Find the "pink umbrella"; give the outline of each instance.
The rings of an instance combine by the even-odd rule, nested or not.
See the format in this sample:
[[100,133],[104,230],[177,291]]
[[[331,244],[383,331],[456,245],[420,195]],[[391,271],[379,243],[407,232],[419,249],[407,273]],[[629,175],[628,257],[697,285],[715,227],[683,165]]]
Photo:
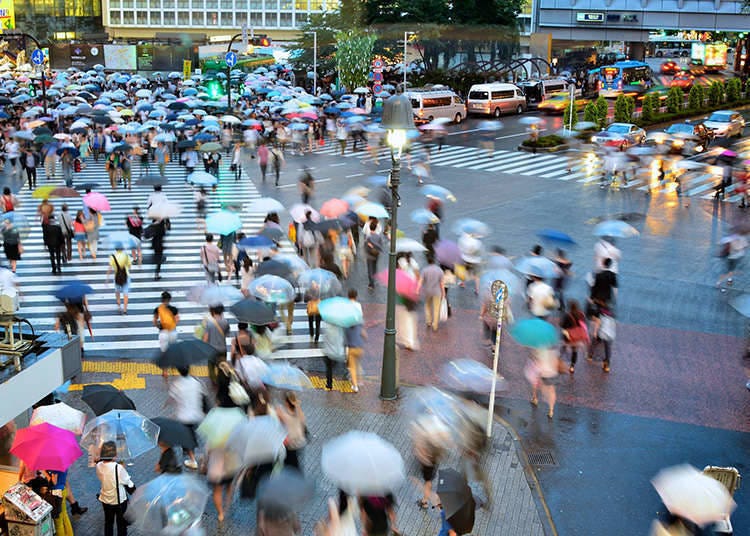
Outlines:
[[[419,295],[417,291],[418,281],[404,270],[398,269],[396,271],[396,293],[403,297],[414,301],[417,300]],[[388,285],[388,271],[386,270],[380,272],[375,276],[378,281],[384,285]]]
[[320,209],[320,214],[327,218],[337,218],[349,211],[349,205],[345,200],[334,198],[324,202]]
[[106,197],[102,194],[98,192],[90,192],[83,197],[83,202],[86,206],[99,212],[103,212],[110,211],[111,209],[109,202]]
[[455,242],[448,240],[440,240],[434,245],[434,249],[436,258],[441,265],[448,266],[452,266],[456,264],[460,264],[462,261],[461,253],[458,246]]
[[19,430],[16,434],[13,445],[9,451],[24,462],[31,471],[48,470],[65,471],[82,455],[82,451],[73,433],[48,423],[44,423]]
[[364,115],[368,113],[366,109],[356,107],[351,109],[350,108],[349,112],[356,114]]

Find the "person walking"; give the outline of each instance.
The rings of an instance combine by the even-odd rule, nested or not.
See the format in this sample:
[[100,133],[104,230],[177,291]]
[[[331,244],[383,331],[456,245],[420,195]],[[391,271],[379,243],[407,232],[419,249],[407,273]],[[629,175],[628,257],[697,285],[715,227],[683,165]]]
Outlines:
[[410,430],[414,455],[420,466],[423,483],[423,496],[417,503],[420,508],[426,509],[432,504],[432,482],[436,475],[438,464],[446,453],[445,445],[440,443],[442,442],[436,426],[441,424],[436,417],[429,415],[423,415],[412,423]]
[[[48,470],[46,472],[48,479],[52,484],[50,488],[52,495],[60,497],[60,511],[58,517],[54,518],[55,532],[56,536],[74,536],[74,532],[68,512],[66,502],[68,498],[69,487],[67,481],[68,471],[56,471]],[[75,512],[75,508],[72,508],[73,512]]]
[[726,289],[721,287],[725,283],[731,286],[739,264],[744,257],[748,246],[748,241],[742,234],[733,234],[721,240],[722,243],[719,254],[726,262],[726,271],[720,275],[716,283],[716,287],[721,289],[722,292],[726,292]]
[[307,442],[307,431],[306,418],[299,401],[293,391],[286,391],[283,402],[276,405],[276,414],[279,420],[284,426],[287,432],[287,436],[284,441],[284,445],[286,449],[286,456],[284,460],[284,465],[295,469],[302,472],[301,461],[302,451]]
[[150,237],[152,242],[153,256],[153,261],[155,265],[155,271],[154,280],[159,281],[161,277],[160,273],[162,265],[164,261],[164,241],[167,231],[166,220],[156,219],[152,223],[143,234]]
[[17,261],[21,260],[21,255],[23,252],[23,248],[20,237],[20,233],[13,223],[9,220],[5,218],[2,231],[3,245],[3,249],[10,266],[11,271],[15,274],[17,266]]
[[[173,408],[175,420],[185,425],[190,431],[193,441],[197,443],[196,431],[197,427],[202,421],[205,416],[203,409],[204,398],[208,395],[202,382],[190,374],[188,367],[181,367],[177,369],[179,375],[170,379],[168,389],[169,401]],[[193,449],[182,449],[187,457],[184,461],[184,465],[191,470],[196,470],[198,466]]]
[[259,166],[261,174],[262,182],[265,182],[266,178],[268,159],[269,161],[269,151],[268,147],[265,143],[261,143],[258,147],[257,151],[258,161]]
[[621,252],[615,245],[614,237],[601,237],[594,246],[594,275],[604,269],[604,262],[607,258],[611,260],[609,270],[616,274],[619,272],[619,262],[621,258]]
[[[110,256],[108,269],[106,274],[107,282],[109,284],[111,275],[114,271],[114,284],[117,307],[120,314],[127,315],[129,287],[130,283],[130,278],[129,271],[131,267],[131,258],[122,248],[122,244],[116,244],[114,253]],[[121,294],[122,296],[122,307],[121,304]]]
[[230,169],[234,174],[235,183],[241,179],[242,169],[242,162],[241,158],[242,154],[242,144],[238,142],[234,144],[234,148],[232,151],[232,157],[230,165]]
[[[347,365],[349,371],[352,391],[358,394],[359,390],[359,384],[358,380],[359,374],[359,362],[364,352],[364,340],[368,337],[363,324],[357,324],[345,329],[344,333],[345,337],[345,341]],[[358,294],[356,289],[349,289],[348,294],[348,298],[358,306],[361,311],[361,306],[357,301]]]
[[159,331],[159,346],[161,351],[165,352],[170,344],[177,340],[177,333],[176,328],[179,322],[179,310],[171,304],[171,294],[167,291],[161,292],[161,304],[154,309],[152,322]]
[[64,239],[63,258],[64,263],[72,262],[72,242],[75,234],[73,222],[69,210],[68,205],[64,203],[61,208],[60,221]]
[[577,301],[575,300],[570,300],[568,307],[560,322],[560,326],[563,338],[563,348],[570,350],[571,355],[570,360],[569,373],[574,374],[579,350],[583,351],[587,351],[590,342],[588,330],[586,323],[586,318]]
[[555,298],[555,293],[551,286],[546,283],[541,277],[531,275],[532,282],[528,286],[526,291],[528,308],[532,315],[545,320],[558,306],[558,302]]
[[43,148],[45,176],[47,181],[55,179],[55,175],[57,160],[57,144],[51,143]]
[[382,233],[378,231],[378,221],[373,219],[369,223],[369,232],[366,237],[365,242],[365,256],[367,268],[368,280],[368,290],[374,291],[374,276],[377,270],[377,262],[380,254],[384,249],[385,243],[385,239]]
[[213,235],[209,232],[206,236],[206,242],[201,248],[201,259],[206,275],[206,279],[208,283],[214,283],[218,280],[220,283],[222,279],[221,271],[219,265],[219,261],[221,257],[221,251],[213,242]]
[[302,204],[309,204],[311,198],[314,191],[314,179],[309,169],[310,168],[305,167],[304,171],[298,182],[298,185],[301,196],[301,200]]
[[234,259],[234,253],[236,241],[236,232],[232,232],[220,237],[221,249],[225,268],[227,272],[227,279],[231,280],[235,268]]
[[86,237],[85,218],[82,210],[78,210],[73,224],[74,238],[75,238],[80,260],[83,260],[85,254],[86,242]]
[[23,153],[21,161],[27,176],[27,180],[30,191],[37,187],[37,169],[41,158],[38,153],[29,147]]
[[160,177],[164,178],[165,176],[166,165],[168,164],[169,160],[169,150],[163,142],[159,142],[154,152],[154,159],[158,169]]
[[87,244],[93,260],[96,260],[97,256],[100,222],[100,218],[98,212],[91,208],[89,208],[89,217],[85,220],[84,225],[86,236]]
[[553,348],[540,348],[532,350],[531,358],[526,367],[526,372],[527,378],[531,382],[532,392],[531,404],[536,407],[538,404],[538,392],[540,389],[549,406],[548,415],[550,419],[554,417],[554,409],[556,401],[556,388],[555,386],[559,372],[559,353],[557,349]]
[[215,356],[208,361],[209,376],[214,383],[216,383],[217,373],[216,369],[219,364],[227,361],[227,350],[226,339],[230,334],[230,327],[229,323],[224,316],[224,306],[220,304],[209,308],[209,316],[203,320],[204,329],[203,340],[215,349]]
[[418,290],[424,298],[424,305],[426,326],[436,332],[439,328],[441,304],[445,298],[444,271],[437,265],[433,256],[428,255],[427,260],[428,265],[420,271],[418,286]]
[[344,123],[342,120],[338,120],[336,126],[335,136],[339,144],[340,148],[340,155],[344,156],[348,138],[348,132]]
[[279,186],[280,173],[284,160],[282,149],[277,147],[274,147],[269,150],[269,158],[274,172],[275,178],[275,186]]
[[134,262],[138,262],[139,266],[143,261],[141,242],[143,238],[143,221],[139,212],[139,208],[135,206],[132,213],[125,219],[129,234],[137,239],[137,246],[130,251]]
[[98,499],[102,504],[104,515],[104,536],[114,536],[114,527],[116,523],[118,536],[127,536],[127,523],[125,516],[128,504],[127,490],[134,490],[135,486],[124,466],[116,461],[117,455],[117,447],[115,441],[105,441],[101,447],[99,460],[96,464],[96,474],[101,484]]
[[57,221],[54,214],[50,214],[46,224],[42,225],[43,233],[43,241],[48,250],[53,275],[54,274],[61,274],[62,261],[63,257],[64,238],[62,229],[60,225]]
[[564,250],[558,248],[556,251],[556,256],[552,259],[559,269],[559,275],[553,280],[553,288],[561,311],[565,309],[565,299],[564,292],[568,281],[573,274],[571,270],[572,262],[567,256]]
[[317,285],[314,285],[308,289],[305,295],[306,305],[306,312],[308,320],[308,327],[310,339],[317,343],[320,337],[321,317],[318,307],[320,302],[320,293]]
[[111,187],[113,190],[116,189],[118,180],[120,175],[121,167],[120,169],[119,152],[110,152],[105,163],[105,168],[108,174],[110,182]]

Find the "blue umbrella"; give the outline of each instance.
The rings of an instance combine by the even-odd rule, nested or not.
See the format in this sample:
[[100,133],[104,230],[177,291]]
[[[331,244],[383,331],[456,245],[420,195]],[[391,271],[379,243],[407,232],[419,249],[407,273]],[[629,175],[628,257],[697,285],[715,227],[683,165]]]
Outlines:
[[274,242],[266,236],[262,235],[255,235],[246,237],[239,241],[238,246],[245,248],[261,248],[273,246]]
[[546,348],[554,346],[559,342],[559,338],[557,330],[555,326],[546,321],[536,318],[531,319],[525,319],[517,322],[510,328],[510,334],[519,345],[535,348]]
[[539,256],[530,256],[519,259],[515,266],[516,271],[529,276],[534,276],[546,279],[550,279],[558,277],[560,272],[558,267],[552,260]]
[[55,296],[58,299],[62,301],[77,301],[89,294],[94,293],[94,289],[89,285],[78,281],[73,281],[61,287],[56,291]]
[[465,233],[477,236],[487,236],[490,232],[489,226],[478,220],[471,218],[461,218],[455,222],[452,228],[453,232],[457,234],[461,234]]
[[421,191],[424,196],[437,199],[443,201],[456,201],[455,197],[450,190],[441,186],[433,184],[429,184],[422,187]]
[[415,210],[411,212],[410,217],[412,222],[422,225],[433,224],[439,223],[440,220],[435,214],[428,210],[423,208]]
[[206,232],[222,235],[227,235],[242,228],[242,220],[236,213],[225,210],[218,211],[220,212],[209,215],[206,220]]
[[218,179],[214,176],[204,171],[196,171],[187,176],[187,182],[199,186],[212,186],[218,183]]
[[381,219],[388,218],[389,214],[386,208],[382,204],[370,202],[366,202],[356,208],[355,212],[360,215]]
[[730,305],[738,312],[742,315],[746,317],[750,317],[750,294],[744,294],[735,298],[730,301]]
[[595,226],[593,233],[596,236],[607,236],[621,238],[626,238],[638,236],[639,232],[632,226],[620,220],[605,220]]
[[344,328],[348,328],[363,323],[363,316],[361,307],[355,302],[346,298],[340,297],[334,297],[325,299],[320,302],[318,307],[319,313],[324,321],[330,324]]
[[542,229],[536,233],[538,237],[551,242],[569,246],[577,244],[575,240],[569,235],[560,231],[552,229]]

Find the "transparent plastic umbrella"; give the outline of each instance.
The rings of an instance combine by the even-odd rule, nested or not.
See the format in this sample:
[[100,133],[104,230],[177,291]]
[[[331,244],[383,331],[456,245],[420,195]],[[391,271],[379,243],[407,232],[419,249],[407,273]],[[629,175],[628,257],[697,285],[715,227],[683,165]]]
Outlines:
[[629,224],[619,220],[605,220],[595,226],[593,233],[596,236],[609,236],[619,238],[626,238],[638,236],[639,234],[638,230]]
[[383,495],[393,491],[405,480],[405,466],[403,458],[397,448],[376,434],[359,431],[351,431],[329,441],[322,446],[321,467],[324,475],[338,487],[352,495]]
[[225,210],[221,210],[208,216],[206,219],[206,228],[207,232],[222,235],[227,235],[242,228],[242,221],[239,215],[233,212]]
[[119,459],[124,460],[134,459],[156,446],[159,432],[159,427],[143,415],[133,410],[111,410],[86,424],[81,441],[81,446],[85,448],[93,447],[96,454],[104,443],[110,441],[115,442]]
[[295,254],[290,254],[284,253],[276,255],[273,259],[287,266],[291,273],[295,281],[304,273],[310,269],[310,266],[299,256]]
[[409,238],[404,237],[402,238],[398,238],[396,242],[396,252],[403,252],[418,253],[422,252],[427,251],[427,248],[422,244],[416,240]]
[[244,356],[240,358],[235,367],[238,370],[242,377],[249,385],[258,387],[263,384],[262,378],[269,372],[269,365],[264,361],[258,357],[254,356]]
[[158,219],[163,219],[178,217],[182,211],[181,205],[173,202],[166,201],[151,206],[148,210],[147,215],[149,218]]
[[471,218],[462,218],[457,220],[452,227],[454,233],[459,235],[465,233],[480,237],[484,237],[490,235],[490,229],[488,225],[478,220]]
[[145,533],[171,535],[181,535],[199,521],[204,512],[210,493],[206,484],[195,476],[187,474],[163,474],[137,488],[130,500],[126,516],[137,529]]
[[410,218],[412,222],[422,225],[432,224],[436,224],[440,222],[440,220],[435,214],[428,210],[423,208],[414,210],[410,214]]
[[539,256],[529,256],[519,259],[516,263],[515,268],[518,272],[526,275],[549,279],[557,277],[560,272],[558,267],[552,260]]
[[206,446],[209,449],[222,447],[226,444],[227,440],[234,429],[248,418],[241,409],[236,407],[229,408],[219,407],[215,407],[210,410],[197,429],[198,434],[204,439]]
[[410,416],[416,418],[422,415],[434,415],[438,417],[446,423],[452,423],[456,421],[460,407],[462,403],[460,399],[453,395],[433,386],[428,387],[420,387],[413,390],[406,399],[405,408],[406,413]]
[[309,377],[300,368],[284,363],[273,363],[268,365],[268,369],[262,378],[264,384],[280,389],[298,391],[308,389],[314,387]]
[[247,205],[247,211],[253,213],[269,214],[270,213],[277,213],[285,210],[284,205],[276,199],[268,197],[263,197],[254,200]]
[[342,292],[342,286],[336,275],[326,269],[316,268],[303,272],[298,278],[297,284],[302,291],[320,299],[324,299],[338,295]]
[[251,282],[248,287],[248,291],[257,298],[265,302],[272,303],[288,303],[293,302],[296,294],[293,286],[287,280],[277,276],[271,275],[262,275]]
[[240,290],[233,286],[229,285],[200,285],[189,289],[188,297],[192,302],[210,306],[221,304],[226,305],[235,303],[239,301],[243,300],[244,296]]
[[120,231],[109,234],[106,238],[106,245],[111,249],[134,249],[140,246],[140,240],[126,231]]
[[373,217],[379,219],[389,218],[389,214],[386,208],[380,203],[366,202],[357,207],[355,210],[356,213],[361,216]]
[[494,373],[490,368],[483,364],[471,359],[460,359],[448,362],[442,368],[442,374],[443,380],[448,387],[459,392],[471,392],[481,394],[489,394],[491,390],[493,378],[495,378],[497,391],[503,391],[508,389],[508,383],[503,376]]
[[243,421],[237,424],[230,433],[225,445],[226,449],[237,456],[243,465],[256,465],[274,461],[284,449],[284,441],[288,432],[278,419],[268,416],[257,416]]
[[35,425],[45,423],[51,424],[59,428],[67,430],[79,436],[83,431],[86,419],[86,414],[64,403],[60,402],[55,404],[37,407],[33,412],[30,422],[31,425]]

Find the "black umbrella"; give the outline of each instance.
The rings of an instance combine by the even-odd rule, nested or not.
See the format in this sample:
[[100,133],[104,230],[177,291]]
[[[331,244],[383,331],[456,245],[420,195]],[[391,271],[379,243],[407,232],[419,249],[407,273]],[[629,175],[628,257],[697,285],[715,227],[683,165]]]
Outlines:
[[176,146],[180,149],[185,149],[194,148],[197,144],[194,140],[191,139],[179,141]]
[[111,125],[115,122],[108,116],[95,114],[97,115],[92,115],[92,121],[97,124],[107,125]]
[[277,227],[266,227],[257,234],[264,236],[268,238],[274,242],[280,242],[284,237],[284,233],[282,229]]
[[2,96],[0,96],[0,106],[2,106],[12,104],[12,102],[10,98]]
[[96,190],[99,186],[99,183],[88,182],[76,186],[75,189],[81,191],[81,190],[85,191],[87,190],[92,191]]
[[266,325],[275,322],[275,315],[274,310],[265,303],[252,298],[247,298],[232,305],[229,309],[239,321],[255,325]]
[[169,104],[168,103],[167,108],[171,110],[184,110],[188,108],[189,106],[184,102],[182,102],[174,101]]
[[298,470],[288,467],[275,474],[260,481],[258,489],[258,508],[265,510],[285,509],[293,511],[297,511],[301,508],[314,496],[315,488],[313,484],[304,478]]
[[190,338],[170,344],[165,352],[161,353],[154,359],[154,363],[161,368],[170,368],[168,367],[181,368],[188,367],[194,364],[204,364],[208,359],[213,359],[216,354],[216,349],[212,346],[196,338]]
[[131,410],[136,410],[134,402],[121,391],[113,386],[108,384],[90,384],[84,386],[82,398],[85,403],[90,407],[97,416],[102,415],[114,409]]
[[[466,504],[473,501],[473,497],[465,476],[454,469],[449,468],[439,470],[437,480],[436,492],[439,496],[444,511],[447,518],[451,518],[455,514],[461,510]],[[459,531],[454,527],[457,532]]]
[[310,225],[306,224],[304,228],[323,233],[327,233],[331,230],[340,231],[343,227],[339,219],[329,219],[327,220],[323,220],[319,222],[310,222]]
[[33,129],[32,132],[35,136],[39,136],[46,135],[53,136],[53,132],[49,128],[44,126],[40,126]]
[[175,420],[163,417],[152,418],[152,422],[160,427],[158,441],[171,446],[178,446],[190,450],[196,449],[197,445],[196,439],[194,434],[188,426]]
[[475,521],[475,502],[472,495],[469,501],[465,504],[452,516],[446,519],[456,533],[460,535],[470,534],[473,529]]
[[259,277],[263,275],[272,275],[280,277],[289,281],[294,285],[296,280],[292,271],[288,265],[282,262],[271,259],[261,262],[255,270],[255,276]]
[[163,177],[159,175],[146,175],[139,178],[136,184],[152,186],[156,185],[167,185],[168,181],[167,177]]

